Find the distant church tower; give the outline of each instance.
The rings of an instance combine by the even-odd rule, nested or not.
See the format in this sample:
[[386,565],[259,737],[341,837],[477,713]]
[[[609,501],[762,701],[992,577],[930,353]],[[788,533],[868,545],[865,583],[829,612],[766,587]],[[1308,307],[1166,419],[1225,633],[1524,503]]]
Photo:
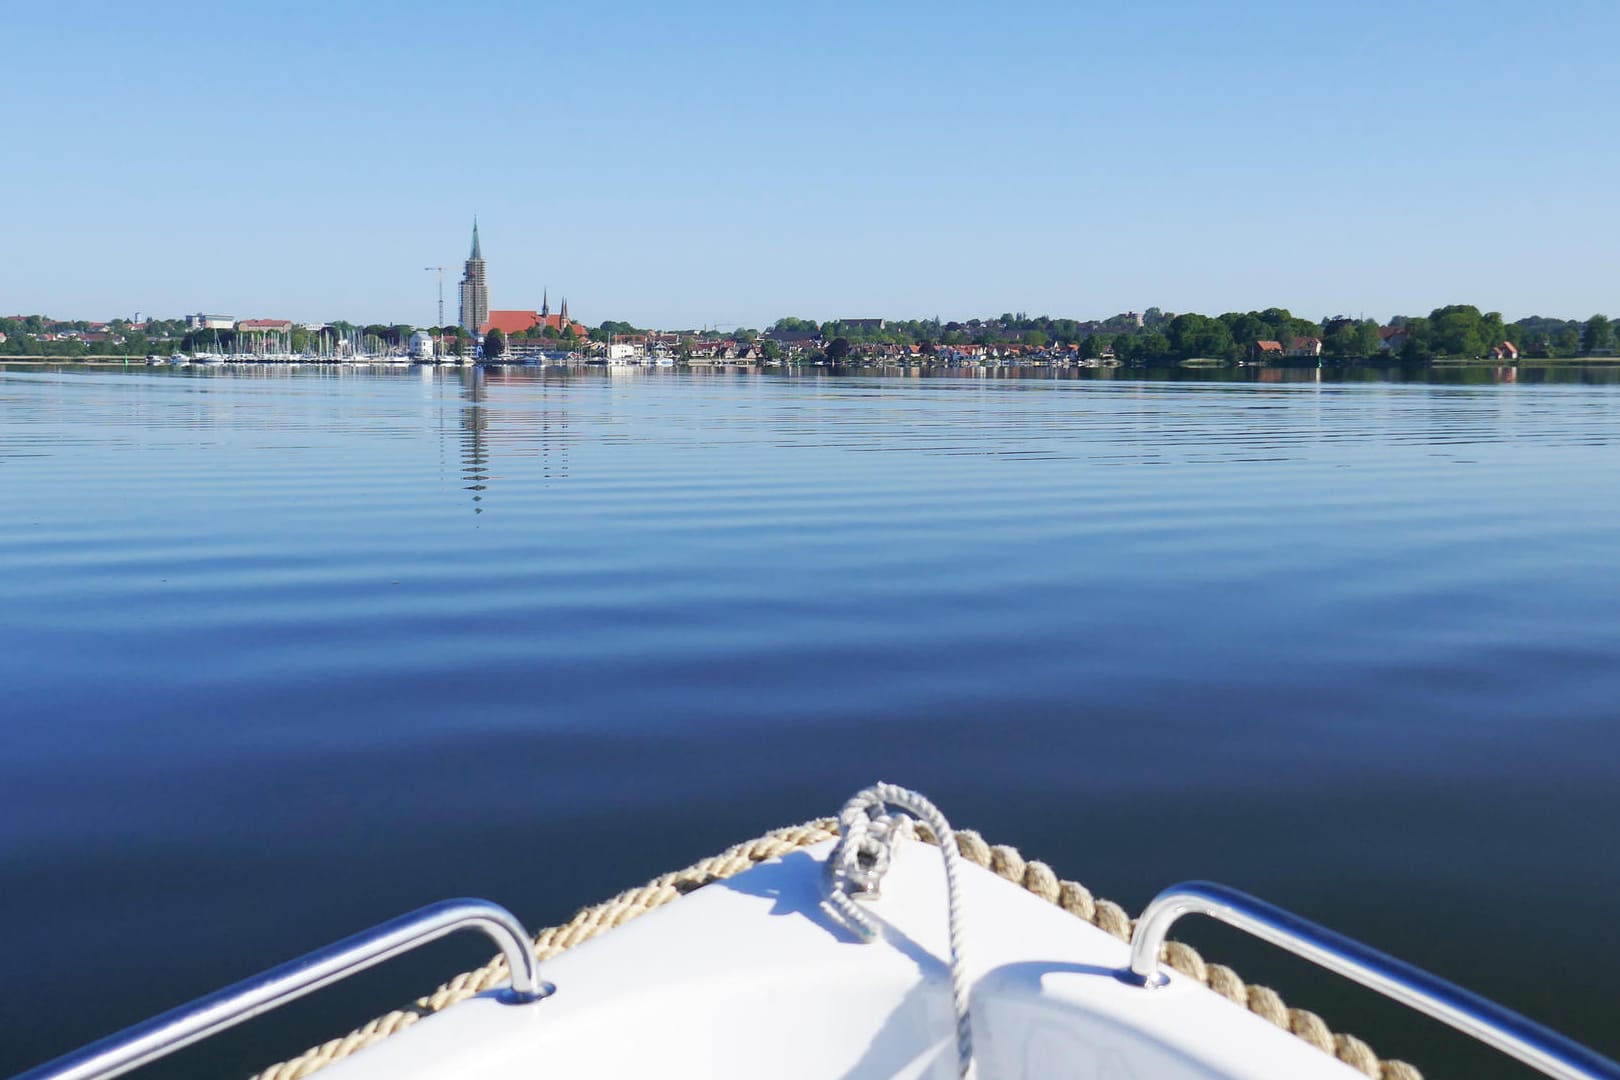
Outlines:
[[471,253],[465,264],[464,274],[460,286],[460,325],[475,336],[489,319],[489,305],[485,264],[481,251],[476,217],[473,226]]

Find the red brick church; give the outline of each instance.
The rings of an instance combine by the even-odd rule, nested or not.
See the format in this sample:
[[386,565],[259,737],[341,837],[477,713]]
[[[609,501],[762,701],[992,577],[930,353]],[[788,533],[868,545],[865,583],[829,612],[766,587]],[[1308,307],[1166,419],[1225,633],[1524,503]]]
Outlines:
[[549,305],[549,296],[545,294],[540,311],[524,310],[490,310],[486,321],[478,328],[481,335],[498,328],[508,337],[530,331],[539,332],[550,326],[560,337],[569,327],[581,342],[587,338],[588,328],[583,324],[569,318],[567,298],[562,299],[559,312],[551,313]]

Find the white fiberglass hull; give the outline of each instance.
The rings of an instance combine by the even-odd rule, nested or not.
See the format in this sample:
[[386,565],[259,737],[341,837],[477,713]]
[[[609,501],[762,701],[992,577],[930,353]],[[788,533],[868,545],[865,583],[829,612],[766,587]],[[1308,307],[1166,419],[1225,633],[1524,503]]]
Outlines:
[[[493,994],[470,998],[328,1068],[332,1080],[548,1075],[575,1077],[956,1077],[957,1070],[947,954],[944,887],[938,848],[903,840],[871,913],[885,925],[885,939],[860,945],[821,908],[822,865],[832,844],[820,844],[696,891],[539,965],[556,993],[530,1005],[505,1004]],[[1120,978],[1129,960],[1129,945],[979,867],[967,865],[961,882],[976,1059],[979,1077],[1243,1078],[1247,1080],[1349,1080],[1362,1074],[1191,980],[1175,974],[1169,986],[1148,990]]]

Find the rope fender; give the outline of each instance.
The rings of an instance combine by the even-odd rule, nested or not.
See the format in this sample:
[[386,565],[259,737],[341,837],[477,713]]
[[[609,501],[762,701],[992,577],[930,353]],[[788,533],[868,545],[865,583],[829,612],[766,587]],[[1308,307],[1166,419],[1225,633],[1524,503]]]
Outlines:
[[[538,932],[533,946],[537,959],[546,960],[709,883],[726,879],[764,862],[840,836],[835,819],[823,818],[776,830],[580,911],[569,922]],[[1180,973],[1198,981],[1232,1003],[1243,1007],[1375,1080],[1424,1080],[1419,1070],[1404,1061],[1380,1059],[1365,1042],[1353,1036],[1332,1031],[1316,1013],[1288,1007],[1271,988],[1245,983],[1230,967],[1205,961],[1193,947],[1173,941],[1167,943],[1160,958]],[[256,1073],[250,1080],[299,1080],[458,1002],[505,983],[510,978],[504,958],[496,957],[489,965],[459,975],[408,1006],[378,1017],[361,1027]],[[1014,847],[988,844],[976,831],[958,830],[953,833],[960,856],[1128,943],[1134,922],[1119,904],[1098,898],[1078,882],[1060,879],[1047,863],[1025,859]],[[937,844],[937,837],[924,821],[915,825],[916,839]]]

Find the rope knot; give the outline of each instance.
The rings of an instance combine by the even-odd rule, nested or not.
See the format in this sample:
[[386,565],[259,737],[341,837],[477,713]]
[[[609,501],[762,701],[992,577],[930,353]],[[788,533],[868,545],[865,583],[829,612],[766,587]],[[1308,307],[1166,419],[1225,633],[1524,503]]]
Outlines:
[[895,841],[900,838],[915,839],[915,831],[911,817],[889,813],[882,798],[862,798],[877,793],[875,788],[862,793],[845,806],[838,820],[840,838],[826,866],[832,890],[874,900],[881,896],[881,884],[889,869]]
[[[922,794],[881,782],[859,792],[847,802],[838,816],[839,838],[825,864],[824,893],[826,910],[843,926],[868,943],[879,937],[879,926],[855,899],[872,900],[879,898],[882,881],[891,866],[895,842],[900,838],[915,839],[915,815],[935,834],[944,863],[950,955],[948,963],[956,1025],[959,1076],[966,1078],[974,1075],[968,988],[961,946],[962,932],[957,880],[960,855],[953,831],[941,812]],[[890,813],[890,805],[905,813]]]

